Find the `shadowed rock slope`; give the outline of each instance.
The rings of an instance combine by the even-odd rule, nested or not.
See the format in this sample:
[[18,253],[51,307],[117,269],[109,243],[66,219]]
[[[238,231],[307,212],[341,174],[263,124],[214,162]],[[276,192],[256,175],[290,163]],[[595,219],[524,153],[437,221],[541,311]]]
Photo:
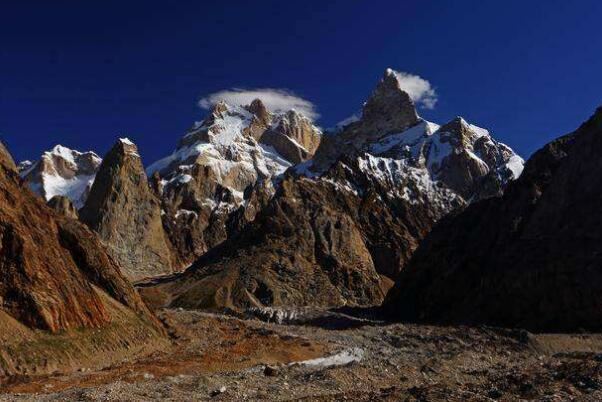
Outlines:
[[78,366],[82,359],[96,366],[111,363],[123,358],[150,351],[163,343],[159,324],[146,307],[135,290],[121,273],[117,264],[107,253],[93,233],[77,221],[59,216],[21,185],[16,171],[12,165],[5,162],[7,153],[3,152],[0,164],[0,375],[50,372],[56,370],[67,370]]
[[[280,183],[277,193],[244,230],[203,256],[185,273],[165,281],[141,288],[142,295],[157,305],[192,308],[217,308],[226,307],[236,309],[270,306],[309,306],[376,305],[381,303],[395,276],[439,214],[438,209],[427,201],[414,205],[392,193],[390,188],[379,181],[363,174],[356,159],[348,159],[336,164],[320,180],[289,175]],[[351,186],[363,189],[361,193],[343,188],[338,183],[343,181]]]
[[120,139],[105,157],[100,167],[86,203],[80,212],[80,219],[98,234],[112,256],[118,261],[126,276],[133,280],[170,273],[172,272],[172,261],[170,248],[162,226],[160,203],[150,188],[136,146],[127,139]]
[[602,109],[598,109],[593,117],[573,133],[548,144],[530,158],[520,179],[510,185],[502,198],[491,199],[474,204],[458,215],[444,219],[423,242],[385,302],[386,309],[398,319],[444,323],[490,324],[525,328],[538,331],[573,331],[581,328],[599,331],[602,327],[602,218],[600,211],[602,203]]

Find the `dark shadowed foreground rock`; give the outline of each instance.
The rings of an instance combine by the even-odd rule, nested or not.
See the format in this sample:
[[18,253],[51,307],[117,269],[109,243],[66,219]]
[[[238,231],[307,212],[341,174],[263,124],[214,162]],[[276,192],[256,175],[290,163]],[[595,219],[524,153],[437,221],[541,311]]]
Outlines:
[[122,139],[117,142],[105,157],[100,167],[86,203],[80,212],[80,219],[97,233],[113,257],[117,260],[127,276],[133,280],[172,272],[172,261],[170,248],[162,225],[160,203],[150,189],[136,146],[127,139]]
[[91,231],[77,221],[59,216],[21,185],[16,171],[0,163],[0,376],[8,374],[46,372],[69,369],[77,366],[82,359],[96,366],[111,363],[125,357],[149,351],[161,344],[161,330],[156,320],[146,307],[135,290],[121,273],[118,266]]
[[602,109],[598,109],[594,116],[573,133],[548,144],[530,158],[520,179],[510,185],[502,198],[491,199],[474,204],[458,215],[444,219],[423,242],[386,301],[385,308],[398,319],[445,323],[490,324],[526,328],[539,331],[572,331],[581,329],[602,330],[602,188]]

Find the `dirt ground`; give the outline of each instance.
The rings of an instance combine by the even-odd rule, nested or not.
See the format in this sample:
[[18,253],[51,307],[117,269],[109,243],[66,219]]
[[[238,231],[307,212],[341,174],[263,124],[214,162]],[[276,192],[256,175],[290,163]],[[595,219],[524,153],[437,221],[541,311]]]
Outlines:
[[158,313],[173,338],[173,345],[163,352],[146,358],[97,371],[82,370],[73,374],[0,380],[0,401],[52,401],[56,400],[99,401],[165,400],[174,401],[209,400],[221,401],[268,400],[336,401],[353,400],[372,401],[493,400],[602,401],[602,335],[534,335],[523,331],[491,328],[443,327],[383,323],[340,312],[313,311],[282,316],[292,323],[279,324],[248,317],[244,319],[226,315],[177,310],[166,310]]

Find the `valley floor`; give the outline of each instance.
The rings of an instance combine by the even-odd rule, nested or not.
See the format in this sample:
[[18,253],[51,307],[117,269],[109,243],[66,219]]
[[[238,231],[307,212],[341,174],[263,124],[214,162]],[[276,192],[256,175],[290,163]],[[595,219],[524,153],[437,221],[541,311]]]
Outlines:
[[42,401],[65,400],[93,401],[168,400],[180,401],[201,400],[231,401],[254,400],[307,400],[330,401],[353,400],[471,400],[480,401],[529,399],[553,401],[602,399],[602,343],[602,335],[533,335],[523,331],[490,328],[442,327],[381,323],[339,313],[314,311],[297,317],[295,326],[200,312],[166,310],[158,313],[173,338],[173,346],[161,354],[98,371],[81,370],[75,374],[0,380],[0,401]]

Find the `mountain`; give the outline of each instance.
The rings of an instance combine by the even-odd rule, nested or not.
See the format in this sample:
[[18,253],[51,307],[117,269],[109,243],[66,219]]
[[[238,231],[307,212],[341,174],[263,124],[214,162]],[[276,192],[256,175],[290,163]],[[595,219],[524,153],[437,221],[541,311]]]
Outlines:
[[[391,166],[398,164],[397,170],[407,170],[422,176],[416,185],[443,186],[467,202],[502,194],[503,187],[510,181],[519,177],[525,162],[508,147],[492,138],[487,130],[471,124],[458,117],[441,126],[420,118],[408,94],[402,90],[395,71],[387,68],[382,79],[364,106],[361,116],[345,126],[335,135],[326,136],[314,159],[297,168],[298,172],[312,175],[321,174],[345,155],[367,154],[373,157],[369,174],[391,178]],[[422,194],[428,195],[429,189],[423,189]]]
[[146,277],[172,273],[173,269],[172,253],[162,225],[160,202],[151,190],[136,146],[129,139],[119,139],[105,157],[99,169],[87,200],[80,212],[80,219],[96,232],[107,247],[109,252],[118,262],[128,277],[134,281]]
[[11,374],[46,373],[71,369],[83,363],[95,366],[111,364],[122,359],[147,353],[165,345],[160,324],[146,307],[135,290],[121,273],[119,267],[107,253],[93,233],[76,221],[56,214],[22,184],[7,150],[3,146],[0,150],[0,336],[0,376]]
[[[185,266],[208,250],[225,240],[229,234],[232,218],[236,214],[251,220],[253,216],[248,208],[249,200],[258,198],[252,195],[254,187],[272,194],[270,179],[281,174],[293,164],[304,161],[311,157],[320,143],[321,131],[307,118],[293,110],[283,113],[270,113],[259,99],[244,107],[229,105],[223,102],[216,104],[205,120],[194,125],[182,139],[173,153],[149,166],[147,172],[157,193],[161,197],[164,214],[163,219],[170,238],[175,247],[180,265]],[[247,208],[246,213],[237,212],[241,208]]]
[[396,286],[387,298],[385,305],[390,314],[399,319],[440,323],[484,324],[525,328],[535,331],[575,331],[581,329],[600,331],[602,295],[602,216],[599,210],[602,203],[602,157],[602,107],[591,118],[574,132],[550,143],[530,157],[520,178],[509,185],[503,197],[489,199],[473,204],[464,211],[442,220],[421,245],[408,266],[399,277]]
[[385,295],[421,240],[441,217],[476,200],[500,195],[506,185],[520,174],[523,162],[510,148],[494,140],[487,131],[457,118],[440,127],[419,117],[408,94],[402,90],[394,72],[388,69],[364,107],[361,117],[337,133],[323,136],[314,158],[290,168],[276,184],[276,193],[256,214],[255,219],[226,241],[203,256],[183,274],[144,288],[143,293],[164,301],[166,305],[196,308],[226,307],[238,309],[267,306],[307,306],[375,305],[381,303]]
[[19,173],[33,192],[42,197],[47,201],[58,195],[67,197],[72,201],[76,208],[81,208],[85,202],[95,177],[97,171],[102,161],[95,153],[90,151],[83,153],[58,145],[51,150],[44,153],[37,162],[24,161],[19,164]]

